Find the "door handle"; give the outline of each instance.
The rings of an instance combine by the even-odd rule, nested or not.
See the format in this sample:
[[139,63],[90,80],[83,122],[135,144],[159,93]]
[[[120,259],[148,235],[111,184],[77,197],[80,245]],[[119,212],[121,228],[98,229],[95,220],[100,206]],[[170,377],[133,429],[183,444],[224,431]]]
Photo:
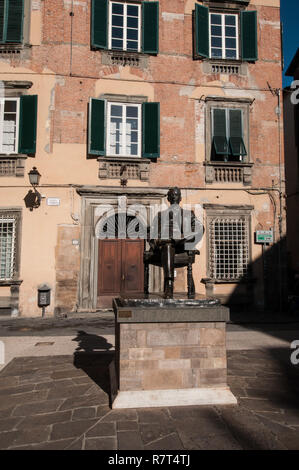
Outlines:
[[125,281],[125,275],[123,273],[122,277],[122,281]]

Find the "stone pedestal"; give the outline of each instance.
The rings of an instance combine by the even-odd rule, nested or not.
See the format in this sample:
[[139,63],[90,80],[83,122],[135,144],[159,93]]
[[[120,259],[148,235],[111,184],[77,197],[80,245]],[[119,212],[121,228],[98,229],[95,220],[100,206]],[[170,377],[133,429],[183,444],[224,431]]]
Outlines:
[[221,305],[217,300],[200,299],[190,300],[177,299],[165,300],[159,298],[146,300],[114,298],[116,341],[116,378],[115,397],[112,408],[128,408],[220,404],[236,404],[236,400],[227,386],[226,323],[229,318],[229,310]]

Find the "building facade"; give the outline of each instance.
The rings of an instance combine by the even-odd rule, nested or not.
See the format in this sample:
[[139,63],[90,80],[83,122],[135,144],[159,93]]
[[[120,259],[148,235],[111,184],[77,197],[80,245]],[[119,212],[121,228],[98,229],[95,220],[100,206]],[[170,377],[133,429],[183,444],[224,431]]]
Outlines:
[[[165,203],[168,187],[175,186],[182,188],[182,203],[198,209],[206,229],[193,270],[195,286],[198,293],[222,298],[222,302],[260,309],[281,304],[284,296],[284,253],[285,217],[282,115],[279,107],[281,86],[281,36],[279,0],[223,1],[171,0],[152,1],[89,0],[4,0],[0,7],[1,30],[0,53],[1,100],[0,135],[0,211],[1,249],[0,306],[11,315],[38,316],[37,288],[46,283],[51,289],[51,302],[45,312],[50,315],[73,311],[91,311],[111,305],[111,298],[117,294],[134,295],[143,290],[143,239],[125,236],[110,237],[111,221],[121,225],[119,214],[126,210],[125,229],[145,227],[159,205]],[[163,280],[159,267],[150,270],[150,291],[161,292]],[[186,291],[186,268],[177,269],[175,287],[177,292]],[[256,231],[271,231],[273,243],[261,244],[256,241]],[[28,173],[35,166],[41,176],[38,188],[30,186]],[[108,233],[108,239],[99,239],[99,233]]]

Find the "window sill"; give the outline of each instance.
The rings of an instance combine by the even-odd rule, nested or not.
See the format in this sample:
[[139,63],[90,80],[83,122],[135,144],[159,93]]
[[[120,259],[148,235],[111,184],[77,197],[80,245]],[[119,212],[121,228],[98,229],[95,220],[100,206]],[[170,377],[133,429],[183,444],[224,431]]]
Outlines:
[[0,287],[16,286],[20,286],[23,281],[24,280],[0,280]]
[[220,280],[216,279],[206,278],[201,279],[201,283],[205,284],[207,287],[207,285],[224,284],[252,284],[256,282],[257,280],[258,279],[247,277],[249,278],[244,278],[232,280]]
[[215,183],[240,183],[246,185],[251,185],[252,181],[252,169],[253,163],[245,162],[210,162],[204,162],[204,166],[206,167],[206,183],[210,184]]
[[25,159],[27,159],[27,155],[23,155],[17,154],[12,155],[0,154],[0,177],[24,177],[25,171]]
[[209,58],[204,60],[202,65],[203,73],[208,74],[219,74],[236,75],[240,75],[247,76],[248,72],[247,62],[243,62],[242,60],[236,59],[235,60],[229,59],[215,59]]
[[132,52],[112,50],[102,50],[102,65],[117,65],[135,67],[145,69],[148,65],[148,55],[141,52]]
[[149,177],[149,169],[150,163],[149,159],[138,157],[119,157],[105,156],[98,158],[99,166],[99,178],[102,179],[132,179],[144,181],[148,181]]
[[0,55],[16,55],[20,54],[24,51],[30,50],[32,46],[30,44],[18,43],[20,44],[12,43],[7,43],[3,44],[0,44]]

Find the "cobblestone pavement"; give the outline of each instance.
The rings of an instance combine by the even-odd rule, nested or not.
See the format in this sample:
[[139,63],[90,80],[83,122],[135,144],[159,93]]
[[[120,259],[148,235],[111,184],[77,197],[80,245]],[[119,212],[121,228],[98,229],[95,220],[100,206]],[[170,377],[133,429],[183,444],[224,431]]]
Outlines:
[[238,399],[238,406],[182,407],[147,409],[113,410],[109,408],[109,384],[108,367],[113,358],[113,352],[92,353],[79,352],[72,356],[56,356],[15,358],[0,373],[0,449],[44,449],[153,450],[236,449],[266,449],[299,449],[299,368],[290,364],[290,349],[279,349],[232,351],[228,352],[229,376],[229,386]]

